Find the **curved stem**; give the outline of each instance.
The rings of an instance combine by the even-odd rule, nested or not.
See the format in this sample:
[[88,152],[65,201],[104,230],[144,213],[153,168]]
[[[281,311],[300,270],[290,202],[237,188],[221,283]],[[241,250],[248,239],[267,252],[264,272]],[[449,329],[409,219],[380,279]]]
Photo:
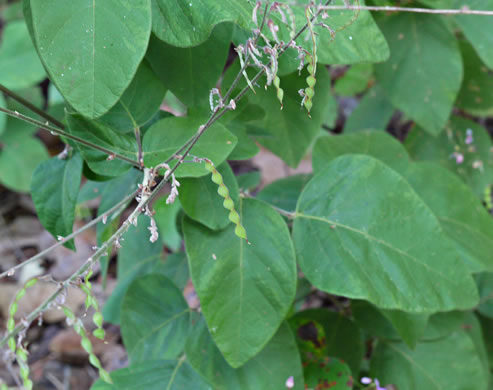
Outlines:
[[493,11],[487,10],[472,10],[467,7],[465,7],[458,9],[440,9],[418,8],[413,8],[390,6],[356,6],[352,5],[336,6],[329,6],[325,5],[318,8],[329,11],[332,10],[362,10],[384,12],[400,12],[423,13],[431,14],[454,15],[480,15],[493,16]]

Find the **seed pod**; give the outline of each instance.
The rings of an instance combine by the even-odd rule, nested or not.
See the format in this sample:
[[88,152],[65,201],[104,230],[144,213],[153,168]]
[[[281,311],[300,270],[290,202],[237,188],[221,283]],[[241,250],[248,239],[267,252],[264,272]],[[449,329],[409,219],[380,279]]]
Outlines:
[[102,312],[95,312],[93,316],[93,321],[96,326],[98,326],[98,328],[101,328],[103,324],[103,317],[101,313]]
[[15,301],[19,301],[26,293],[26,289],[24,288],[23,288],[17,292],[15,299]]
[[240,221],[240,217],[237,211],[233,209],[229,214],[229,220],[235,224],[238,224]]
[[87,337],[88,336],[84,335],[81,340],[81,345],[86,352],[91,353],[92,353],[92,345],[90,341]]
[[15,327],[15,321],[13,317],[9,317],[8,321],[7,322],[7,330],[9,333],[13,331]]
[[96,329],[93,332],[94,337],[95,337],[101,340],[104,340],[105,336],[105,332],[104,329],[100,328]]
[[233,200],[229,197],[226,197],[223,203],[223,207],[231,211],[232,210],[234,209],[234,204]]
[[274,78],[273,83],[276,89],[277,97],[281,105],[281,109],[283,109],[283,101],[284,93],[283,89],[280,88],[280,78],[276,75]]
[[103,369],[99,369],[99,374],[102,380],[107,383],[112,384],[113,382],[109,373]]
[[305,90],[305,95],[303,103],[308,112],[309,117],[311,117],[310,113],[313,105],[312,99],[315,94],[314,88],[316,83],[316,74],[317,52],[317,46],[316,39],[311,21],[312,12],[309,6],[305,10],[305,15],[307,20],[307,24],[312,41],[312,53],[309,54],[309,63],[307,68],[309,75],[306,79],[308,87]]
[[223,184],[218,187],[218,194],[223,197],[225,198],[229,196],[229,191],[225,185]]
[[9,337],[8,343],[9,347],[12,352],[15,352],[16,350],[16,346],[17,348],[16,344],[15,339],[11,337],[10,339]]
[[97,368],[101,368],[102,367],[100,362],[98,358],[93,354],[92,353],[89,357],[90,364]]
[[212,173],[212,181],[219,186],[218,189],[218,194],[226,199],[223,201],[223,207],[230,211],[229,216],[230,221],[236,225],[235,234],[239,237],[247,240],[246,232],[244,228],[241,224],[241,220],[239,214],[235,209],[233,200],[229,197],[229,191],[225,184],[223,183],[223,179],[221,175],[217,170],[211,161],[207,159],[202,159],[205,163],[206,169]]

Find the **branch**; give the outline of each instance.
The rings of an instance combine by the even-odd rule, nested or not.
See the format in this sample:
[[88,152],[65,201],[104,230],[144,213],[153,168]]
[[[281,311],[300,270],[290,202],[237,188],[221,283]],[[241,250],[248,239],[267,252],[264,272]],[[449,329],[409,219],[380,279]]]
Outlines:
[[79,137],[73,135],[61,129],[54,127],[50,126],[49,123],[44,123],[29,117],[18,112],[7,109],[0,107],[0,112],[3,112],[9,116],[19,119],[36,126],[44,130],[49,131],[53,134],[65,137],[74,141],[107,154],[112,157],[117,158],[131,164],[137,168],[141,169],[140,164],[136,161],[132,159],[117,153],[111,150],[96,144],[90,142]]
[[422,13],[431,14],[454,15],[480,15],[493,16],[493,11],[483,10],[472,10],[465,6],[459,9],[439,9],[417,8],[398,7],[392,6],[367,6],[346,5],[342,6],[320,6],[319,9],[328,10],[361,10],[385,12],[401,12]]
[[29,264],[42,259],[45,255],[53,250],[58,247],[66,243],[91,227],[95,225],[106,217],[115,212],[120,208],[124,206],[127,202],[133,199],[136,196],[137,192],[137,191],[129,195],[122,200],[114,206],[93,220],[71,234],[42,251],[21,263],[0,274],[0,280],[6,276],[11,276],[18,269]]
[[40,109],[14,92],[4,86],[4,85],[0,84],[0,91],[1,91],[29,109],[37,114],[57,126],[61,129],[65,129],[65,126],[55,118],[50,115],[44,111]]

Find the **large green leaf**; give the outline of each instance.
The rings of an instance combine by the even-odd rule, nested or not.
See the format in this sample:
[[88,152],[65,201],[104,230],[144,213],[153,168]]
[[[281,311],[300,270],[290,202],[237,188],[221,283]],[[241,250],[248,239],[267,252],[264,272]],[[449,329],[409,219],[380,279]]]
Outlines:
[[183,290],[187,284],[189,279],[189,274],[188,263],[187,258],[185,252],[178,252],[173,254],[168,254],[165,260],[165,262],[162,268],[162,271],[165,276],[172,280],[175,285],[179,288]]
[[420,314],[408,313],[396,310],[380,310],[367,302],[361,301],[356,301],[351,306],[351,311],[357,323],[370,335],[388,340],[397,341],[403,340],[409,348],[414,349],[417,343],[422,337],[428,323],[429,315],[425,314]]
[[493,220],[472,190],[451,172],[435,164],[429,163],[416,163],[411,165],[405,175],[406,179],[435,215],[438,219],[445,233],[456,243],[459,254],[466,263],[471,272],[493,271],[493,258],[492,254],[493,242]]
[[172,250],[175,251],[179,250],[181,246],[182,240],[181,234],[177,227],[177,218],[181,209],[181,203],[177,198],[174,203],[167,204],[164,198],[156,202],[153,207],[156,213],[154,217],[164,244]]
[[[486,187],[493,183],[493,154],[490,150],[493,146],[490,136],[483,126],[467,119],[454,116],[447,126],[446,131],[437,138],[430,136],[420,129],[415,129],[411,132],[406,140],[405,145],[412,158],[419,161],[430,161],[438,163],[459,175],[474,191],[478,196],[482,197]],[[472,142],[467,145],[468,139],[468,131],[472,137]],[[462,155],[463,161],[458,159]]]
[[400,142],[390,135],[384,132],[366,130],[355,134],[343,135],[328,135],[319,138],[314,147],[312,157],[313,168],[315,173],[321,172],[327,164],[339,156],[346,154],[365,154],[376,158],[393,168],[398,169],[405,169],[409,163],[409,159],[406,151]]
[[284,107],[282,111],[277,100],[275,88],[271,87],[266,90],[258,89],[255,96],[250,96],[250,100],[264,109],[266,114],[263,120],[253,122],[249,127],[259,128],[268,132],[269,136],[258,140],[261,143],[291,166],[296,167],[304,156],[312,142],[319,133],[321,126],[325,119],[326,108],[330,98],[330,77],[324,67],[319,67],[317,73],[317,80],[313,102],[313,107],[310,118],[300,105],[301,99],[298,91],[306,87],[306,71],[300,77],[297,72],[285,77],[281,78],[281,87],[284,91]]
[[298,260],[305,275],[316,287],[329,293],[367,300],[382,308],[402,310],[412,312],[428,312],[472,307],[477,303],[478,297],[472,278],[457,254],[453,245],[445,235],[437,219],[402,176],[374,158],[361,155],[350,155],[337,158],[307,184],[298,202],[293,234]]
[[170,359],[178,357],[183,351],[188,333],[191,319],[191,311],[186,302],[181,291],[176,287],[170,279],[158,274],[150,274],[135,279],[129,287],[122,302],[121,319],[121,330],[124,344],[133,364],[144,361],[163,359]]
[[84,0],[69,2],[62,0],[30,0],[33,26],[34,38],[40,56],[52,80],[70,105],[85,116],[92,118],[100,116],[106,112],[116,103],[130,83],[146,51],[151,29],[151,7],[150,0],[108,0],[104,1]]
[[[31,185],[31,194],[38,218],[45,228],[56,238],[59,236],[64,237],[72,233],[75,216],[75,209],[81,181],[82,171],[82,160],[79,153],[75,153],[70,157],[63,159],[57,156],[40,164],[33,174]],[[74,242],[70,241],[67,245],[69,248],[75,250]]]
[[24,21],[15,21],[7,24],[2,31],[2,43],[0,47],[0,83],[10,89],[20,89],[32,86],[45,78],[45,72],[30,38],[28,30]]
[[[205,122],[197,118],[187,117],[170,117],[157,121],[146,133],[143,140],[144,159],[146,166],[150,167],[158,165],[174,155],[178,149],[182,146],[196,134],[199,127]],[[236,137],[232,134],[220,123],[214,123],[203,135],[191,150],[191,154],[197,157],[210,159],[216,166],[220,165],[234,148],[237,141]],[[176,175],[179,177],[199,177],[210,173],[204,168],[204,164],[195,163],[193,164],[183,164],[177,170]],[[169,164],[173,167],[176,163],[176,159]]]
[[106,302],[104,306],[103,312],[105,320],[112,323],[119,324],[121,317],[121,306],[125,294],[132,281],[139,276],[147,274],[160,272],[163,264],[162,259],[162,243],[159,238],[157,242],[151,243],[149,239],[150,235],[148,228],[150,226],[149,217],[142,215],[138,218],[138,222],[136,227],[132,225],[125,236],[125,240],[121,242],[122,247],[119,252],[117,266],[117,285]]
[[395,109],[380,86],[377,85],[372,88],[363,96],[358,105],[351,113],[344,126],[344,133],[350,133],[367,129],[385,129],[387,126],[395,110]]
[[491,116],[493,113],[493,76],[475,52],[473,48],[468,42],[461,41],[461,50],[464,62],[464,82],[457,98],[456,105],[467,112],[479,116]]
[[418,15],[407,13],[401,13],[393,16],[378,18],[379,24],[389,43],[392,55],[388,61],[375,67],[377,79],[394,105],[422,126],[427,131],[435,135],[440,133],[448,118],[462,81],[462,61],[457,42],[453,34],[442,20],[431,15]]
[[91,387],[91,390],[134,390],[138,389],[153,390],[183,390],[187,389],[200,390],[211,390],[210,386],[187,364],[183,358],[178,360],[160,360],[144,362],[130,365],[129,367],[111,372],[111,377],[114,384],[109,384],[100,380]]
[[247,1],[237,0],[178,0],[171,2],[167,0],[152,0],[152,11],[153,15],[152,26],[153,31],[159,39],[173,46],[184,47],[196,46],[205,41],[210,35],[215,25],[220,23],[229,21],[238,23],[245,27],[249,25],[253,5]]
[[306,183],[310,180],[312,176],[307,174],[299,174],[280,179],[271,183],[265,187],[257,194],[257,198],[275,206],[283,210],[289,211],[291,212],[295,210],[298,199]]
[[[89,120],[78,114],[68,114],[67,119],[69,130],[71,134],[92,143],[100,146],[131,159],[137,161],[138,150],[135,136],[131,135],[120,134],[104,124],[99,122]],[[132,166],[128,163],[116,158],[110,161],[108,159],[109,155],[82,144],[76,143],[84,159],[92,170],[97,174],[105,176],[118,176],[129,170]]]
[[203,320],[195,325],[186,345],[186,353],[191,365],[214,386],[214,390],[257,390],[261,389],[278,390],[286,390],[285,384],[289,377],[293,377],[294,385],[293,389],[300,390],[304,388],[302,370],[297,348],[294,338],[287,324],[282,324],[278,331],[261,352],[240,368],[234,369],[228,364],[214,343]]
[[493,319],[493,273],[489,272],[485,272],[479,274],[475,277],[478,288],[480,295],[480,303],[478,307],[478,310],[482,315]]
[[[462,30],[465,36],[471,43],[482,60],[489,68],[493,69],[493,54],[491,50],[493,43],[493,37],[489,32],[493,27],[493,21],[490,16],[470,15],[453,15],[452,18]],[[493,0],[468,0],[466,4],[461,0],[424,0],[423,2],[431,7],[445,9],[461,9],[465,4],[469,10],[480,10],[493,11]]]
[[[353,64],[363,62],[381,62],[387,60],[389,56],[389,48],[384,36],[374,21],[369,11],[356,11],[340,10],[336,11],[328,11],[329,19],[322,21],[335,31],[340,30],[335,34],[335,41],[325,27],[317,27],[316,30],[319,35],[319,39],[317,55],[319,62],[325,64]],[[332,5],[345,5],[344,0],[334,0]],[[365,5],[365,1],[360,1],[361,5]],[[301,18],[302,22],[306,22],[306,18]]]
[[[7,120],[7,116],[2,112],[0,112],[0,136],[4,131]],[[0,93],[0,108],[6,108],[6,103],[2,93],[1,95]]]
[[19,192],[29,192],[32,176],[37,166],[43,161],[49,158],[48,152],[42,143],[36,138],[32,136],[35,131],[34,127],[26,123],[12,118],[8,118],[4,133],[0,135],[0,183],[13,190]]
[[[180,201],[185,212],[189,217],[201,223],[207,227],[214,230],[222,229],[231,223],[228,217],[229,211],[223,205],[224,199],[218,193],[218,185],[212,182],[210,175],[199,178],[188,178],[181,180],[180,185],[181,192],[180,197]],[[217,168],[218,172],[222,175],[224,183],[228,189],[231,198],[237,204],[239,197],[238,184],[231,168],[227,162],[222,164]]]
[[282,218],[265,203],[251,199],[240,200],[237,208],[247,233],[250,244],[234,235],[234,225],[218,232],[213,232],[189,219],[185,219],[184,226],[185,241],[192,279],[201,303],[202,310],[215,342],[230,365],[238,368],[258,353],[273,336],[286,315],[295,296],[296,284],[296,262],[289,232]]
[[373,355],[371,362],[371,372],[373,377],[377,377],[382,385],[393,384],[400,390],[428,389],[433,390],[458,390],[473,389],[483,390],[487,388],[488,380],[483,361],[484,355],[484,347],[477,345],[476,335],[470,334],[475,326],[473,322],[467,321],[463,328],[437,341],[419,343],[414,351],[409,349],[403,344],[384,341],[380,341]]
[[345,96],[352,96],[364,92],[369,86],[373,76],[373,68],[372,64],[366,63],[361,63],[351,67],[345,72],[343,76],[337,79],[334,85],[334,90],[338,95]]
[[[312,309],[299,312],[288,320],[299,341],[303,341],[304,343],[311,342],[316,351],[318,349],[320,353],[311,353],[320,357],[332,356],[336,358],[343,359],[349,366],[354,376],[358,376],[363,358],[365,349],[361,332],[354,322],[338,313],[323,309]],[[321,334],[317,335],[320,326],[322,330]],[[306,348],[304,352],[308,352]]]
[[216,84],[224,68],[229,51],[232,29],[231,24],[221,24],[216,27],[208,40],[200,45],[195,47],[181,48],[170,45],[153,36],[151,39],[148,52],[146,56],[155,72],[163,82],[181,102],[190,107],[200,106],[209,102],[209,92]]
[[137,127],[141,126],[150,120],[158,111],[166,93],[166,89],[157,76],[145,60],[140,65],[134,78],[117,103],[104,115],[99,119],[119,133],[124,133],[132,131]]

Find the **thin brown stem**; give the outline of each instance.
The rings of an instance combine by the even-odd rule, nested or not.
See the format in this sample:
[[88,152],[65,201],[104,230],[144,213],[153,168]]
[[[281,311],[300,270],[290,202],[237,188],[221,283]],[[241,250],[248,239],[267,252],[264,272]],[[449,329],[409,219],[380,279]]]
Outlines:
[[107,154],[110,156],[114,157],[129,163],[138,168],[141,169],[140,164],[136,161],[99,145],[90,142],[79,137],[73,135],[65,131],[55,127],[50,126],[49,123],[44,123],[29,117],[16,111],[14,111],[0,107],[0,112],[4,112],[9,116],[19,119],[36,126],[44,130],[49,131],[57,135],[65,137],[74,141],[81,144],[97,150]]
[[63,130],[65,129],[65,126],[58,120],[39,108],[34,105],[17,94],[4,86],[4,85],[0,84],[0,91],[4,93],[8,96],[12,98],[24,106],[58,127]]

